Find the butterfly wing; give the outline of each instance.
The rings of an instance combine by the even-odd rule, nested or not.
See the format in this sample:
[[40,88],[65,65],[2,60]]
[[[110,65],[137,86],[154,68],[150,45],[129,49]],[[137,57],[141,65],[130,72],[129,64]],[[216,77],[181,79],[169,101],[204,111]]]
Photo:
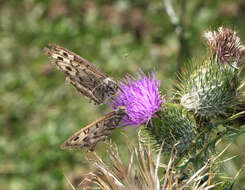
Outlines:
[[50,57],[55,59],[55,62],[54,62],[58,69],[66,74],[66,80],[75,87],[77,91],[89,98],[97,104],[103,103],[110,97],[116,94],[118,87],[115,81],[108,77],[95,66],[84,59],[78,55],[64,48],[54,44],[50,44],[47,48],[44,49],[45,53],[49,55]]
[[122,106],[117,108],[119,109],[109,113],[103,117],[99,119],[82,129],[73,134],[72,136],[63,143],[61,147],[64,149],[69,147],[74,148],[79,148],[88,147],[90,151],[93,151],[97,143],[106,139],[106,137],[112,133],[114,129],[116,129],[119,125],[119,124],[122,119],[126,114],[126,109]]

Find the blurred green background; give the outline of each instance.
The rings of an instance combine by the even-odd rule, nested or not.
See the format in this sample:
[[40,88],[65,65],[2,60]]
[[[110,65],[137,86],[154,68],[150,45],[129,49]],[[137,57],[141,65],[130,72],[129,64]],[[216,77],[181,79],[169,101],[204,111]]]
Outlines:
[[[77,94],[74,88],[64,83],[64,75],[51,65],[42,50],[48,43],[56,43],[73,51],[95,64],[114,79],[119,80],[127,73],[134,74],[140,67],[146,72],[151,71],[155,68],[158,78],[162,80],[162,92],[168,94],[175,81],[175,74],[183,63],[189,61],[193,57],[201,57],[205,55],[205,42],[202,37],[204,30],[214,29],[222,25],[228,26],[238,31],[243,42],[245,42],[245,0],[191,0],[174,0],[172,5],[179,20],[175,23],[174,18],[168,16],[162,0],[66,0],[0,0],[0,157],[0,189],[18,190],[65,189],[71,189],[65,177],[66,176],[73,184],[77,184],[83,173],[89,171],[85,157],[85,150],[64,151],[60,149],[60,145],[74,132],[101,116],[110,110],[105,106],[94,106],[85,98]],[[241,155],[227,164],[224,170],[229,176],[234,176],[244,163],[245,156],[244,151],[245,139],[241,137],[236,145],[229,149],[227,156]],[[125,145],[125,138],[119,129],[110,137],[114,143],[118,143],[123,152]],[[234,189],[243,189],[245,185],[245,176],[244,171],[239,177]],[[99,154],[106,155],[103,143],[99,143],[96,150]],[[130,131],[126,131],[130,139],[134,139],[134,134]]]

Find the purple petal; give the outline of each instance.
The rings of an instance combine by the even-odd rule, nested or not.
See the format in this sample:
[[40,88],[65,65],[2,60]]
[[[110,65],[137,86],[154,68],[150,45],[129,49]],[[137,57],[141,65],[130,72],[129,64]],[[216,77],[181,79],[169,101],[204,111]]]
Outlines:
[[156,79],[154,70],[151,74],[149,73],[145,74],[142,70],[139,70],[138,74],[137,72],[138,79],[131,75],[126,75],[123,81],[119,83],[120,91],[117,97],[112,99],[108,104],[112,109],[116,109],[119,106],[125,106],[127,110],[127,116],[122,120],[123,122],[121,126],[126,126],[130,127],[134,126],[135,129],[141,125],[145,123],[151,122],[151,118],[154,117],[155,113],[162,109],[161,107],[165,100],[164,96],[160,96],[159,89],[161,82]]

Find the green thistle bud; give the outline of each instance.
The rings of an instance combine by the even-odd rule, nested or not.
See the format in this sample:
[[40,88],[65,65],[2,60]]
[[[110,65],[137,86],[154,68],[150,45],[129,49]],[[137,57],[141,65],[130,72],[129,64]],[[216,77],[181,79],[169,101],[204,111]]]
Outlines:
[[186,153],[188,149],[192,144],[192,142],[195,136],[195,131],[196,125],[194,121],[188,117],[184,110],[182,106],[178,105],[170,105],[170,104],[166,106],[166,109],[163,109],[160,113],[159,111],[158,116],[160,117],[152,119],[152,126],[150,123],[146,128],[146,130],[151,137],[154,143],[158,148],[164,141],[164,145],[163,150],[171,151],[175,149],[179,155],[182,155]]
[[178,94],[180,95],[180,103],[188,110],[195,114],[197,117],[209,119],[214,118],[221,116],[227,116],[234,111],[234,107],[236,106],[237,102],[238,89],[239,85],[238,78],[238,70],[234,68],[227,64],[222,66],[213,59],[209,61],[204,61],[202,64],[197,66],[197,68],[187,71],[182,78],[182,80]]

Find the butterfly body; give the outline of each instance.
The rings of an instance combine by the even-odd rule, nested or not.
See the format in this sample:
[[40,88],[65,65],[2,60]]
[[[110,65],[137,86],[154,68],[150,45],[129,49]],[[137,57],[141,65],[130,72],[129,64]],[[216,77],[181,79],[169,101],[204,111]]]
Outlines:
[[71,84],[75,87],[77,91],[89,98],[97,104],[100,104],[105,102],[111,97],[117,93],[118,87],[117,83],[102,72],[94,65],[89,62],[78,55],[64,48],[54,44],[50,44],[44,50],[50,57],[55,59],[55,64],[59,70],[65,73],[67,77],[66,76],[66,81]]
[[118,127],[120,122],[126,114],[126,110],[125,107],[121,106],[116,109],[116,110],[111,112],[107,114],[103,117],[95,121],[89,125],[73,134],[70,138],[63,143],[61,147],[64,149],[69,147],[74,148],[79,148],[88,147],[90,151],[93,151],[96,145],[99,141],[104,141],[108,135],[110,135],[113,131],[115,129]]

